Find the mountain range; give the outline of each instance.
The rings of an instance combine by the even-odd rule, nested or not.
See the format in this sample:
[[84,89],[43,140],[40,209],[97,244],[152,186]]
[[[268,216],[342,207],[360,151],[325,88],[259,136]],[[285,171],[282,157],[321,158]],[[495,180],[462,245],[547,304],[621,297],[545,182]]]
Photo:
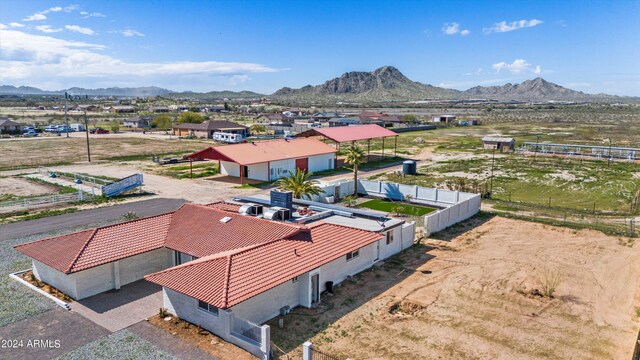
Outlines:
[[569,89],[545,80],[539,77],[516,84],[507,83],[501,86],[477,86],[463,91],[438,87],[410,80],[397,69],[391,66],[385,66],[370,72],[348,72],[338,77],[316,86],[308,85],[298,89],[293,89],[285,87],[275,92],[272,97],[279,100],[295,102],[313,101],[319,99],[328,99],[336,101],[413,101],[431,99],[495,99],[503,101],[515,100],[522,101],[575,101],[598,102],[612,102],[626,100],[638,101],[638,98],[621,97],[603,94],[589,94]]
[[144,97],[159,96],[177,98],[221,99],[270,97],[274,100],[293,103],[330,102],[374,102],[397,101],[416,101],[432,99],[457,100],[482,99],[494,99],[502,101],[552,101],[609,102],[630,101],[639,103],[640,97],[623,97],[604,94],[590,94],[569,89],[545,80],[540,77],[517,84],[508,83],[501,86],[476,86],[464,91],[439,87],[412,81],[393,66],[383,66],[371,72],[356,71],[344,73],[339,77],[327,81],[317,86],[308,85],[298,89],[286,87],[282,88],[271,95],[265,95],[249,91],[215,91],[203,93],[195,92],[177,92],[153,86],[149,87],[123,88],[116,87],[95,89],[73,88],[56,91],[45,91],[34,87],[22,86],[18,87],[7,85],[0,86],[0,94],[25,95],[61,95],[65,92],[75,95],[134,97]]

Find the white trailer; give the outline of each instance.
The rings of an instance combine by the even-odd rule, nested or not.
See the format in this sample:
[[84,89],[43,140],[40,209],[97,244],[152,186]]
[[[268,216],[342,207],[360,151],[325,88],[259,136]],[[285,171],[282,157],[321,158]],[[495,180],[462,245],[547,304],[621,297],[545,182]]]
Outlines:
[[229,143],[241,143],[243,142],[243,138],[242,134],[229,133],[221,132],[214,132],[213,137],[213,139],[220,142]]
[[75,131],[79,132],[87,130],[85,129],[85,124],[76,123],[72,124],[70,124],[69,127]]

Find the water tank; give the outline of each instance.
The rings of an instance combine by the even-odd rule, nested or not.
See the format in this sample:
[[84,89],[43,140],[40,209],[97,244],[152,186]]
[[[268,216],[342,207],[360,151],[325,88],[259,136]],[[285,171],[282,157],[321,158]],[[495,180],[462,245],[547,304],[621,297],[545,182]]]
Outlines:
[[407,160],[403,162],[403,174],[410,175],[416,175],[417,170],[417,166],[415,161],[411,160]]

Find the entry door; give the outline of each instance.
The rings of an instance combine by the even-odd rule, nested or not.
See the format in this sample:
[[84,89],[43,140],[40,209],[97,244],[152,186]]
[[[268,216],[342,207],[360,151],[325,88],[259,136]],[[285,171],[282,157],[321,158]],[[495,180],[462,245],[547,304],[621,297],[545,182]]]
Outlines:
[[312,289],[311,300],[312,304],[315,304],[319,302],[320,293],[319,284],[319,274],[313,274],[311,278],[311,285]]
[[299,169],[305,172],[308,172],[308,158],[300,158],[302,159],[298,159],[294,160],[296,161],[295,165],[296,169]]
[[241,171],[243,172],[243,176],[244,178],[248,178],[248,166],[241,166]]

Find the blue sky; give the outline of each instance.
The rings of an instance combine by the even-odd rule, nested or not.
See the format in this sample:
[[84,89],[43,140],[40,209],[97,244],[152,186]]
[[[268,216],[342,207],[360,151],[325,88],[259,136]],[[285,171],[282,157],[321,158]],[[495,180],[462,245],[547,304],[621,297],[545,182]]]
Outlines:
[[43,1],[1,0],[0,5],[0,84],[27,85],[50,90],[76,86],[93,88],[111,86],[162,86],[176,91],[247,90],[270,93],[284,86],[299,87],[309,84],[315,85],[348,71],[371,71],[380,66],[393,65],[414,81],[463,90],[478,85],[501,85],[508,82],[518,82],[540,76],[550,81],[585,92],[640,96],[640,1],[233,1],[123,1]]

